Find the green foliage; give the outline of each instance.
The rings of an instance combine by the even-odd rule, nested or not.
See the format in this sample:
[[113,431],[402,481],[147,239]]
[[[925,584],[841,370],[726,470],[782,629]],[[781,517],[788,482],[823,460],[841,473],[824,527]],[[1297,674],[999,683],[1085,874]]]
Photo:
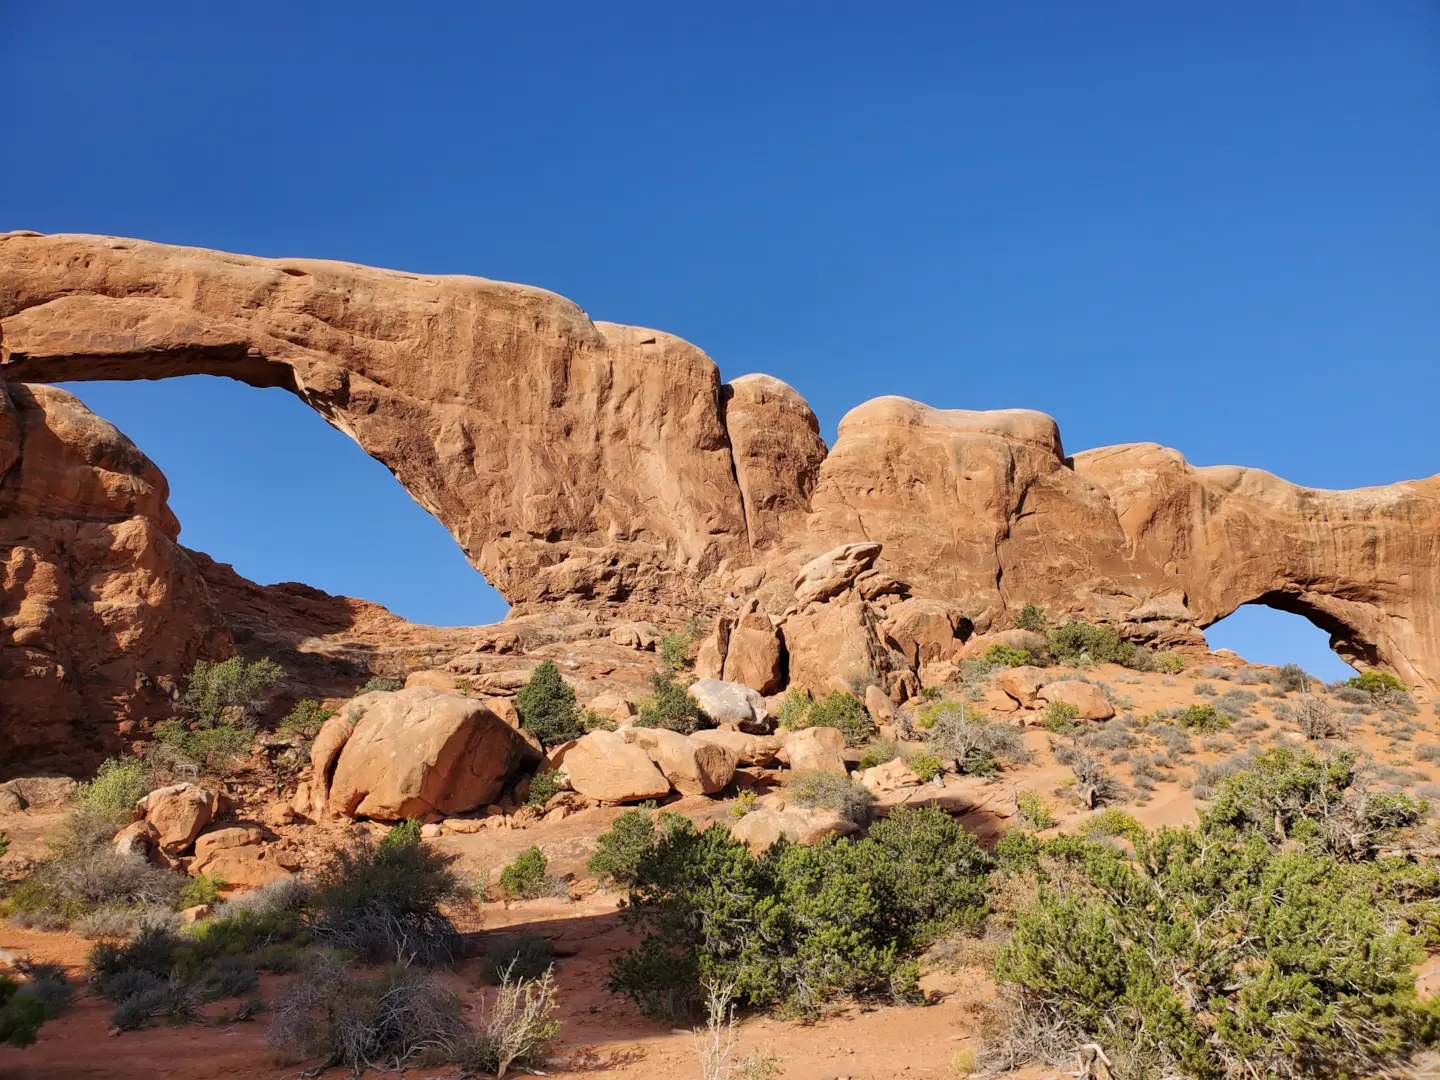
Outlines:
[[859,769],[866,770],[899,758],[908,761],[913,753],[912,748],[897,740],[889,738],[878,738],[873,740],[866,746],[858,764]]
[[247,665],[241,657],[237,656],[223,662],[197,661],[187,681],[187,686],[181,700],[182,715],[190,723],[202,728],[211,728],[223,723],[243,727],[252,727],[270,689],[283,672],[280,666],[266,658]]
[[460,897],[465,892],[450,868],[451,858],[422,843],[418,822],[404,822],[392,829],[378,845],[363,840],[352,848],[338,850],[314,875],[313,890],[307,901],[306,912],[310,926],[319,942],[352,952],[361,962],[448,963],[453,959],[458,941],[454,928],[440,910],[442,902]]
[[283,734],[296,736],[308,742],[314,739],[325,722],[334,715],[335,710],[322,707],[319,702],[313,699],[302,699],[288,712],[276,729]]
[[1026,603],[1022,607],[1015,621],[1016,628],[1038,633],[1045,633],[1047,626],[1047,619],[1044,607],[1031,603]]
[[378,675],[372,675],[367,681],[356,689],[353,696],[357,697],[372,692],[395,692],[404,688],[404,680]]
[[1017,812],[1023,824],[1032,829],[1040,831],[1053,827],[1057,822],[1047,803],[1039,793],[1032,789],[1026,789],[1017,795]]
[[1287,663],[1277,670],[1272,677],[1275,686],[1283,692],[1304,692],[1309,689],[1310,677],[1300,665],[1293,663]]
[[164,723],[154,731],[152,741],[146,748],[146,759],[170,767],[192,767],[208,775],[219,775],[231,768],[235,761],[248,751],[254,736],[253,729],[222,721],[212,726],[194,726],[177,720]]
[[686,687],[675,680],[669,670],[663,669],[651,675],[652,694],[641,702],[638,718],[633,722],[636,727],[661,728],[687,735],[708,724],[708,719]]
[[1186,662],[1182,654],[1172,651],[1163,651],[1155,653],[1153,660],[1154,668],[1157,672],[1170,675],[1178,674],[1185,670]]
[[76,795],[77,804],[86,811],[119,825],[127,824],[132,818],[137,801],[151,791],[151,779],[149,770],[140,758],[111,758],[101,764],[93,781],[79,785]]
[[0,1044],[21,1048],[34,1044],[39,1029],[46,1019],[46,1006],[42,1000],[22,992],[19,984],[11,978],[0,975]]
[[559,772],[551,768],[544,771],[535,773],[530,779],[529,793],[525,801],[525,806],[538,807],[544,807],[549,800],[564,789]]
[[575,691],[564,680],[554,662],[546,660],[538,665],[525,685],[516,693],[515,704],[522,728],[533,733],[546,749],[583,736],[584,732],[578,722]]
[[226,884],[221,876],[209,876],[202,874],[190,878],[181,886],[178,897],[178,904],[182,909],[205,904],[214,904],[219,901],[221,888]]
[[499,881],[504,894],[510,899],[531,899],[554,893],[553,886],[547,874],[548,860],[537,845],[533,845],[502,870]]
[[1074,730],[1079,714],[1078,708],[1070,703],[1057,699],[1049,701],[1042,712],[1037,725],[1056,734],[1067,734]]
[[849,693],[836,691],[828,695],[823,701],[816,702],[810,707],[804,727],[831,727],[842,732],[847,747],[857,747],[863,745],[875,732],[875,728],[861,701]]
[[1404,692],[1407,688],[1396,677],[1388,673],[1375,671],[1368,671],[1348,679],[1346,685],[1373,694],[1382,694],[1393,691]]
[[0,831],[0,858],[3,858],[8,848],[10,842],[8,836],[4,831]]
[[587,869],[608,887],[627,887],[633,880],[639,861],[654,845],[656,838],[655,824],[650,814],[644,811],[631,809],[624,812],[614,821],[610,829],[598,837],[596,850],[587,863]]
[[1049,641],[1052,657],[1061,664],[1075,664],[1086,658],[1095,663],[1114,663],[1128,666],[1134,659],[1136,646],[1121,639],[1117,633],[1109,628],[1073,620],[1050,632]]
[[1001,644],[991,645],[984,655],[983,660],[989,664],[1011,667],[1029,665],[1034,663],[1030,651]]
[[745,790],[738,794],[729,811],[731,818],[737,820],[745,816],[756,808],[758,801],[758,794],[752,790]]
[[487,941],[481,972],[483,979],[496,986],[503,983],[507,975],[513,979],[529,981],[539,978],[554,965],[555,948],[547,938],[535,933],[503,934]]
[[811,695],[802,688],[792,687],[782,699],[777,714],[777,723],[779,727],[791,730],[800,730],[808,726],[807,719],[812,703]]
[[813,1014],[840,995],[882,996],[911,981],[910,957],[946,928],[977,926],[984,912],[985,876],[992,864],[971,838],[941,811],[900,808],[857,843],[832,837],[811,847],[779,843],[757,859],[718,825],[698,833],[687,821],[663,834],[638,863],[624,919],[643,933],[641,943],[612,964],[610,988],[631,998],[646,1015],[679,1019],[698,1013],[704,983],[733,986],[736,1003],[749,1007],[777,1006],[790,1013]]
[[911,772],[923,781],[930,781],[940,776],[944,770],[941,760],[933,754],[926,752],[914,754],[907,763]]
[[578,721],[582,730],[587,733],[598,730],[609,731],[618,730],[619,725],[614,719],[603,716],[591,709],[586,709],[581,713]]
[[1194,703],[1176,713],[1175,719],[1186,731],[1197,731],[1203,733],[1211,733],[1219,731],[1230,725],[1230,719],[1218,711],[1212,703]]
[[1137,843],[1144,835],[1143,825],[1131,815],[1115,807],[1109,807],[1095,813],[1081,824],[1079,834],[1089,839],[1097,839],[1119,836]]
[[1034,890],[1015,915],[1012,935],[997,955],[996,976],[1018,1011],[1068,1044],[1095,1040],[1108,1050],[1117,1074],[1144,1080],[1176,1075],[1212,1080],[1228,1077],[1352,1077],[1385,1074],[1436,1035],[1435,1008],[1416,995],[1414,966],[1425,953],[1417,930],[1432,927],[1440,896],[1440,873],[1397,860],[1341,861],[1317,842],[1301,850],[1283,839],[1329,834],[1355,774],[1343,756],[1328,762],[1281,748],[1229,781],[1198,827],[1147,832],[1126,820],[1135,853],[1067,836],[1043,842],[1013,832],[997,844],[996,853],[1013,872],[1033,879]]
[[785,788],[788,801],[804,808],[821,808],[833,810],[842,817],[858,825],[864,825],[869,821],[874,800],[873,794],[853,781],[846,775],[815,770],[800,770],[793,773]]
[[689,652],[693,638],[688,634],[671,633],[661,637],[657,649],[663,669],[670,672],[681,672],[690,666]]

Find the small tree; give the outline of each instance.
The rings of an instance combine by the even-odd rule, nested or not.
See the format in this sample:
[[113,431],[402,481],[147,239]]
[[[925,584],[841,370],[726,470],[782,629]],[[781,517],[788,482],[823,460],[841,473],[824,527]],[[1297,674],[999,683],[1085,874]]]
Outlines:
[[812,705],[807,716],[805,727],[830,727],[839,730],[844,735],[846,747],[857,747],[863,745],[875,732],[875,727],[861,702],[851,694],[837,691],[830,694],[822,701]]
[[578,721],[575,691],[563,679],[557,666],[548,660],[538,665],[525,685],[516,693],[515,704],[522,728],[531,732],[548,748],[581,737],[584,733]]
[[636,727],[661,728],[687,735],[709,723],[708,718],[685,686],[675,680],[670,670],[663,668],[650,676],[653,693],[640,704],[639,717],[633,722]]
[[1044,608],[1032,603],[1025,603],[1016,618],[1015,622],[1016,628],[1037,633],[1044,633],[1047,626],[1047,620]]
[[283,672],[279,665],[265,658],[250,665],[238,656],[222,662],[197,661],[189,677],[181,703],[181,711],[186,720],[199,727],[212,728],[225,723],[242,727],[253,727],[257,716],[264,704],[271,688]]

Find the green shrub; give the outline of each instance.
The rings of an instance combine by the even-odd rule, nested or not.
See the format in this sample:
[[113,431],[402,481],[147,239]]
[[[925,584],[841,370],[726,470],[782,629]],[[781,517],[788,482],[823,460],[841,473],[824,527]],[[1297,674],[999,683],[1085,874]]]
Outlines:
[[1074,731],[1079,715],[1079,708],[1057,698],[1048,702],[1041,715],[1037,725],[1056,734],[1066,734]]
[[149,770],[140,758],[111,758],[101,764],[93,781],[78,786],[75,800],[82,809],[118,825],[124,825],[131,821],[137,802],[151,790],[151,779]]
[[1272,681],[1281,692],[1290,692],[1294,691],[1303,692],[1309,690],[1310,677],[1299,664],[1287,663],[1277,670],[1272,676]]
[[777,712],[777,723],[779,727],[791,730],[800,730],[808,726],[807,718],[813,702],[808,691],[793,686],[782,699]]
[[533,733],[547,749],[582,736],[584,732],[578,722],[575,691],[564,680],[554,662],[546,660],[538,665],[525,685],[516,693],[515,704],[522,728]]
[[490,984],[501,985],[508,975],[511,979],[526,981],[538,979],[554,964],[555,948],[549,939],[535,933],[501,934],[487,941],[481,969],[481,976]]
[[864,770],[885,764],[898,758],[908,761],[913,753],[912,748],[897,740],[889,738],[878,738],[873,740],[866,746],[858,764],[859,769]]
[[985,653],[983,658],[986,663],[1008,667],[1015,667],[1033,664],[1033,659],[1029,651],[1001,644],[991,646]]
[[1096,839],[1119,836],[1136,843],[1143,836],[1144,830],[1139,821],[1129,814],[1115,807],[1108,807],[1097,812],[1083,822],[1079,829],[1080,835],[1089,839]]
[[1290,836],[1328,834],[1354,774],[1343,756],[1330,762],[1279,749],[1225,782],[1220,806],[1203,813],[1198,827],[1147,832],[1127,823],[1135,853],[1067,836],[1025,847],[1008,836],[997,847],[1013,870],[1034,880],[1014,919],[1012,935],[996,956],[996,977],[1014,1014],[1025,1017],[1010,1030],[1046,1030],[1067,1047],[1094,1040],[1107,1049],[1116,1074],[1141,1080],[1180,1075],[1206,1080],[1235,1076],[1284,1077],[1368,1076],[1398,1071],[1412,1051],[1435,1038],[1435,1008],[1416,995],[1414,965],[1424,953],[1418,929],[1430,926],[1440,893],[1440,873],[1398,860],[1345,862],[1315,847],[1301,851],[1275,837],[1276,820]]
[[930,781],[940,776],[944,772],[941,760],[933,754],[926,752],[914,754],[907,763],[911,772],[923,781]]
[[1346,685],[1373,694],[1382,694],[1392,691],[1404,692],[1407,688],[1396,677],[1388,673],[1375,671],[1368,671],[1348,679]]
[[441,903],[461,897],[465,890],[450,868],[452,859],[422,843],[417,821],[397,825],[378,845],[363,839],[352,848],[338,850],[314,875],[313,890],[306,900],[306,915],[316,938],[323,944],[349,951],[364,963],[391,961],[402,963],[445,964],[454,959],[459,937],[440,909]]
[[1229,726],[1231,722],[1227,716],[1219,712],[1213,704],[1207,702],[1191,704],[1175,714],[1175,719],[1185,730],[1206,733],[1217,732]]
[[754,790],[745,790],[738,794],[729,811],[731,819],[739,820],[757,808],[758,796]]
[[524,805],[538,808],[543,807],[556,795],[565,790],[558,770],[548,769],[535,773],[530,779],[529,792]]
[[312,741],[318,734],[325,721],[335,714],[335,710],[322,707],[319,702],[313,699],[301,699],[281,721],[277,729],[280,733],[298,737],[308,742]]
[[810,707],[805,727],[831,727],[842,732],[847,747],[857,747],[863,745],[875,732],[875,728],[861,701],[849,693],[836,691],[830,694],[822,701],[816,702]]
[[652,694],[641,703],[638,718],[633,722],[636,727],[661,728],[687,735],[710,722],[686,687],[676,681],[667,669],[651,675]]
[[757,859],[718,825],[698,833],[687,821],[663,835],[639,863],[623,918],[643,934],[640,944],[616,959],[611,970],[610,989],[629,997],[648,1016],[681,1019],[697,1015],[703,1002],[702,984],[733,986],[735,1002],[746,1007],[777,1006],[788,1012],[811,1015],[841,995],[889,996],[913,981],[913,956],[944,928],[977,926],[985,909],[985,877],[992,864],[971,838],[941,811],[898,809],[858,843],[831,837],[812,847],[778,843]]
[[43,1001],[23,993],[14,979],[0,975],[0,1044],[23,1048],[34,1043],[39,1029],[46,1019],[46,1008]]
[[201,905],[218,903],[220,896],[220,891],[226,883],[220,876],[210,876],[202,874],[190,878],[180,887],[178,898],[178,904],[182,909]]
[[8,848],[10,842],[8,836],[4,831],[0,831],[0,858],[3,858]]
[[394,692],[404,689],[404,680],[378,675],[372,675],[365,683],[356,688],[353,696],[357,697],[371,692]]
[[502,870],[499,881],[504,894],[510,899],[532,899],[555,893],[554,885],[547,874],[548,860],[537,845],[533,845]]
[[1135,646],[1121,639],[1115,631],[1107,627],[1095,626],[1075,619],[1050,632],[1049,643],[1053,658],[1061,664],[1075,664],[1086,658],[1095,663],[1112,663],[1127,665],[1134,660]]
[[681,672],[690,666],[689,652],[692,642],[691,635],[671,633],[665,635],[660,639],[657,650],[663,669],[672,672]]
[[1044,607],[1031,603],[1026,603],[1021,608],[1015,620],[1016,628],[1038,633],[1044,633],[1047,627],[1047,619]]
[[254,729],[223,721],[211,726],[193,725],[177,720],[164,722],[154,731],[151,743],[146,748],[146,759],[165,767],[190,767],[209,775],[221,775],[230,769],[236,760],[248,752],[254,737]]
[[785,788],[787,801],[801,807],[830,809],[842,817],[859,825],[864,825],[869,821],[874,800],[873,794],[853,781],[846,775],[815,770],[801,770],[793,772]]
[[1047,803],[1034,789],[1026,789],[1017,795],[1017,812],[1023,824],[1032,829],[1040,831],[1053,827],[1057,822]]
[[610,828],[597,839],[596,850],[587,863],[587,869],[609,888],[627,886],[632,882],[640,859],[654,846],[657,834],[654,821],[648,812],[631,809],[618,816]]
[[582,730],[587,733],[598,730],[609,731],[618,730],[619,725],[614,719],[602,716],[593,710],[587,709],[581,713],[578,721]]
[[1160,651],[1154,655],[1154,669],[1164,674],[1173,675],[1183,672],[1186,666],[1186,661],[1182,654],[1172,651]]
[[273,685],[282,674],[282,668],[267,658],[248,665],[240,656],[221,662],[197,661],[188,678],[186,689],[181,700],[181,713],[192,724],[205,728],[226,724],[242,727],[252,727]]
[[981,715],[962,702],[947,700],[924,707],[918,725],[928,730],[928,751],[943,761],[954,760],[960,772],[969,775],[990,775],[1000,767],[1028,761],[1030,755],[1025,745],[1022,730],[1013,724],[999,724]]

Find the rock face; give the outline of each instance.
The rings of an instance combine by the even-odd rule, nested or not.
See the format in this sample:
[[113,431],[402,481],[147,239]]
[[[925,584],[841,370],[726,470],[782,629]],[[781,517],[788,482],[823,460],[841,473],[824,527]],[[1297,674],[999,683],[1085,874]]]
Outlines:
[[[784,677],[811,687],[848,672],[822,668],[827,656],[852,664],[898,700],[916,684],[916,665],[951,662],[953,647],[933,615],[942,611],[956,638],[1008,628],[1022,603],[1114,626],[1130,639],[1164,645],[1200,642],[1200,630],[1247,602],[1298,612],[1330,632],[1335,649],[1360,666],[1387,668],[1421,689],[1440,690],[1440,478],[1337,493],[1297,487],[1252,468],[1190,466],[1177,452],[1146,443],[1066,455],[1054,420],[1029,410],[942,410],[894,396],[869,401],[848,413],[828,454],[804,399],[776,379],[751,375],[722,385],[715,365],[698,348],[661,332],[595,322],[571,302],[539,289],[465,277],[428,277],[311,260],[269,260],[102,237],[0,235],[0,369],[13,391],[0,416],[0,555],[4,568],[0,658],[34,706],[0,724],[10,744],[63,716],[131,708],[122,676],[183,669],[201,647],[224,636],[176,552],[160,479],[127,452],[117,469],[66,435],[33,382],[209,373],[291,390],[389,467],[520,613],[555,601],[678,626],[686,613],[738,613],[749,600],[782,625]],[[128,613],[95,603],[97,572],[134,601]],[[51,474],[72,458],[86,464],[62,484]],[[66,610],[80,595],[100,622]],[[115,671],[87,688],[76,671]],[[107,471],[124,482],[94,484]]]
[[328,793],[328,806],[332,812],[390,820],[436,818],[459,813],[496,801],[509,777],[527,757],[528,748],[520,736],[479,701],[431,688],[417,688],[397,691],[377,691],[357,697],[349,708],[362,714],[340,751]]

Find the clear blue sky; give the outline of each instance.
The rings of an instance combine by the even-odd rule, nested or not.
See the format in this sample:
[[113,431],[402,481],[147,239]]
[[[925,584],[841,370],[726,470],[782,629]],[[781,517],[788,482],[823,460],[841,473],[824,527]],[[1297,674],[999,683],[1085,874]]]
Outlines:
[[[902,393],[944,407],[1033,406],[1058,417],[1068,449],[1147,439],[1179,447],[1194,463],[1248,463],[1317,487],[1376,484],[1440,472],[1434,417],[1440,355],[1440,6],[1430,0],[979,4],[150,4],[0,3],[0,96],[7,104],[0,228],[110,233],[266,255],[330,257],[424,272],[463,272],[542,285],[574,299],[595,317],[664,328],[706,348],[727,378],[758,369],[792,382],[813,404],[829,437],[846,409],[879,393]],[[168,472],[185,539],[263,582],[294,579],[383,602],[412,620],[486,622],[505,610],[447,538],[376,463],[285,394],[196,378],[165,383],[74,386]],[[1259,659],[1296,659],[1328,672],[1322,637],[1281,617],[1215,628],[1211,639]]]

